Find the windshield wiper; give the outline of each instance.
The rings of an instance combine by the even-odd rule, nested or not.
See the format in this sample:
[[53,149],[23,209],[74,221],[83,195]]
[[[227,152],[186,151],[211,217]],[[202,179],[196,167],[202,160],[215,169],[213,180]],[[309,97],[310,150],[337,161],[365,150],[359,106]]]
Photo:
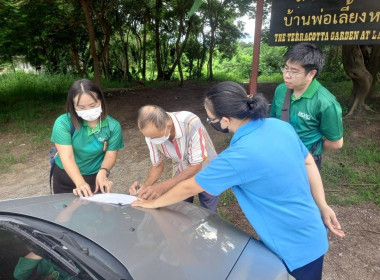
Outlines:
[[51,257],[61,264],[66,271],[71,275],[76,276],[80,274],[80,271],[70,259],[65,258],[66,256],[61,254],[56,251],[56,249],[59,245],[51,241],[47,242],[47,240],[42,240],[38,238],[33,235],[33,229],[26,225],[11,222],[7,222],[1,221],[0,223],[3,227],[21,237],[31,242],[34,246],[38,247],[44,251],[49,253]]
[[[110,269],[95,258],[90,256],[88,248],[84,248],[68,233],[63,231],[53,230],[53,234],[40,231],[22,222],[21,223],[14,221],[10,222],[0,222],[2,225],[9,225],[7,228],[11,227],[12,229],[26,238],[37,244],[43,249],[48,252],[68,269],[68,273],[74,276],[80,275],[83,271],[94,279],[99,279],[99,276],[105,279],[115,280],[124,279],[120,275]],[[74,264],[76,263],[80,264],[82,271]]]
[[81,264],[81,267],[87,274],[95,279],[98,279],[89,268],[97,267],[97,272],[105,279],[122,279],[122,277],[114,272],[105,267],[102,263],[93,258],[88,256],[88,248],[83,248],[77,243],[75,239],[64,232],[60,232],[61,236],[60,238],[53,236],[53,235],[36,230],[33,230],[33,235],[49,242],[49,238],[57,241],[55,242],[62,242],[62,246],[52,244],[52,248],[67,258],[72,260],[77,263]]

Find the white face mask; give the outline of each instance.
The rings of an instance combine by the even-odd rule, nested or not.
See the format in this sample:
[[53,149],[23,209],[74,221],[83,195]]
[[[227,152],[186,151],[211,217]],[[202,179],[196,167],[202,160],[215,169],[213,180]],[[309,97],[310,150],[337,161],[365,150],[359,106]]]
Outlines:
[[78,116],[87,121],[93,121],[99,118],[102,112],[102,109],[100,104],[98,107],[92,109],[86,110],[76,110],[76,112],[78,115]]
[[[161,144],[168,140],[170,136],[170,130],[169,133],[167,136],[165,136],[157,138],[150,138],[150,141],[153,143],[151,144],[157,145]],[[165,131],[166,133],[166,128]]]

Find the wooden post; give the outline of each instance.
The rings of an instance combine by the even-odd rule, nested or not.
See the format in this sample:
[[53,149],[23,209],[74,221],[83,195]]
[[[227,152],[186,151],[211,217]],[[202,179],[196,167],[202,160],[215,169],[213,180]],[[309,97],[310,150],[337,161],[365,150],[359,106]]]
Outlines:
[[262,23],[263,9],[263,0],[257,0],[256,12],[255,25],[255,32],[254,37],[253,54],[252,67],[250,79],[249,84],[249,88],[248,92],[251,96],[252,95],[256,94],[257,90],[257,82],[258,74],[259,58],[260,50],[261,32]]

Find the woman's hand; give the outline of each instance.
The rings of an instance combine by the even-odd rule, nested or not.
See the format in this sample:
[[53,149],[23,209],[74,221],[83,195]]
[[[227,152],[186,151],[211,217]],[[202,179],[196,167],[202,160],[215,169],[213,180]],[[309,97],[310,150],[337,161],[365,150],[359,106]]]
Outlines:
[[320,209],[320,210],[323,221],[326,227],[333,233],[340,237],[344,237],[345,236],[344,232],[341,228],[340,224],[336,217],[335,212],[327,205]]
[[93,196],[93,194],[91,190],[91,188],[88,183],[84,183],[80,185],[79,185],[74,189],[73,190],[74,195],[82,197],[86,197]]
[[95,192],[96,194],[99,190],[103,193],[109,193],[113,185],[113,182],[109,180],[106,174],[105,170],[101,169],[98,173],[96,177],[96,185]]
[[154,209],[158,207],[156,206],[155,205],[155,200],[147,200],[140,198],[139,198],[130,204],[135,207],[137,207],[147,208]]

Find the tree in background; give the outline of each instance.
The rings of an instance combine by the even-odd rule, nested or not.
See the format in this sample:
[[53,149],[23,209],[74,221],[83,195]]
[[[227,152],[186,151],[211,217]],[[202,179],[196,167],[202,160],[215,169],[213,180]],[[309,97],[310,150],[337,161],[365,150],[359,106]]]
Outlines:
[[[106,63],[104,70],[108,68],[106,55],[108,51],[109,44],[111,35],[111,26],[109,22],[109,18],[111,11],[117,8],[117,0],[112,1],[102,0],[103,1],[80,0],[83,12],[85,16],[88,30],[89,39],[91,54],[93,62],[94,70],[94,80],[99,86],[101,83],[101,77],[100,62],[104,59],[103,63]],[[101,28],[102,33],[102,37],[98,39],[95,32],[94,20],[98,21]]]
[[[230,50],[237,49],[232,46],[236,45],[237,40],[243,36],[243,29],[241,24],[235,25],[234,22],[237,18],[249,13],[253,9],[252,5],[252,1],[246,0],[206,0],[205,5],[201,5],[200,11],[202,11],[207,21],[209,29],[208,35],[209,39],[208,68],[207,66],[209,80],[213,80],[213,57],[215,48],[220,45],[224,45],[221,50],[222,54],[224,49],[230,46]],[[227,31],[229,28],[229,33],[223,31]]]
[[374,94],[377,81],[377,76],[380,71],[380,45],[361,45],[363,46],[355,45],[344,45],[342,48],[342,56],[344,68],[347,74],[352,80],[353,85],[352,94],[352,104],[347,116],[354,114],[354,112],[363,110],[372,111],[369,106],[365,104],[365,100],[369,95]]

